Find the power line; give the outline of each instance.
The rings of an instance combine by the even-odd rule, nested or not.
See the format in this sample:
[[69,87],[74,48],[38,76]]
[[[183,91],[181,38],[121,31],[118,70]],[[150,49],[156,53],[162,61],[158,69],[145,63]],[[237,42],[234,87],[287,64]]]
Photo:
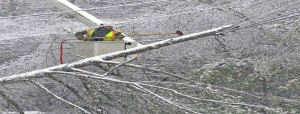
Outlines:
[[[252,2],[256,0],[249,0],[251,1],[247,1],[235,3],[219,6],[208,8],[201,9],[197,9],[190,11],[178,13],[169,15],[165,15],[154,17],[151,19],[143,20],[145,19],[134,19],[130,20],[131,22],[131,23],[127,21],[119,23],[116,24],[128,23],[130,24],[143,22],[146,21],[150,21],[150,20],[159,18],[168,17],[184,14],[190,13],[201,10],[205,10],[219,8],[225,6],[232,5],[230,6],[236,5],[240,5],[246,3]],[[254,25],[249,25],[242,28],[237,28],[239,29],[234,28],[233,30],[239,30],[248,28],[261,25],[264,24],[276,21],[283,20],[287,18],[289,18],[294,17],[299,15],[291,15],[293,16],[285,17],[278,19],[274,18],[276,19],[265,20],[261,22],[253,24]],[[50,35],[54,33],[49,33],[51,34],[39,34],[31,36],[25,36],[27,37],[31,37],[45,35]],[[138,5],[136,4],[126,4],[129,5]],[[290,5],[292,4],[290,4],[288,5],[283,7],[286,7]],[[116,6],[109,6],[112,7],[118,7]],[[293,12],[295,13],[299,12],[297,11],[298,12]],[[149,2],[148,2],[146,3],[151,3]],[[270,12],[275,12],[273,11],[272,11]],[[270,13],[269,11],[268,15]],[[137,20],[142,20],[140,21]],[[157,2],[156,0],[155,2]],[[295,3],[297,3],[296,1]],[[264,15],[266,15],[265,13]],[[290,15],[289,13],[288,15]],[[133,21],[135,22],[132,22]]]
[[279,17],[266,20],[264,20],[260,22],[248,25],[242,27],[236,26],[230,29],[227,30],[234,31],[250,28],[255,27],[257,26],[266,24],[274,22],[283,20],[288,19],[295,17],[300,16],[300,10],[289,14],[284,15]]
[[[149,21],[160,18],[163,18],[175,16],[185,14],[191,13],[202,10],[207,10],[219,8],[230,5],[230,6],[239,5],[255,1],[256,0],[252,0],[248,1],[245,1],[236,3],[228,4],[223,5],[209,8],[197,9],[189,11],[178,13],[173,14],[165,15],[160,16],[152,17],[147,18],[147,17],[136,19],[129,19],[129,20],[117,23],[115,23],[116,25],[121,24],[131,24],[144,22]],[[146,18],[148,19],[145,19]]]
[[[272,19],[266,20],[256,23],[252,24],[248,26],[243,27],[245,28],[249,28],[250,27],[257,26],[269,23],[273,22],[287,19],[292,18],[298,16],[300,16],[300,12],[300,11],[294,13],[297,13],[293,15],[289,15],[278,18],[274,18]],[[297,14],[298,12],[299,14]]]
[[[175,16],[179,15],[186,14],[201,10],[206,10],[218,8],[225,6],[229,6],[227,5],[221,5],[223,6],[218,6],[209,8],[201,9],[196,9],[191,11],[183,12],[169,15],[165,15],[149,18],[151,19],[143,19],[145,18],[139,19],[129,19],[129,20],[118,23],[115,24],[131,24],[144,22],[153,20],[155,19],[168,17]],[[248,25],[242,28],[234,28],[235,27],[243,21],[241,21],[235,25],[234,23],[233,30],[239,30],[244,29],[261,25],[269,23],[286,19],[294,17],[299,15],[291,15],[292,13],[291,14],[287,14],[288,17],[276,18],[271,19],[262,21],[254,24]],[[297,1],[292,3],[279,8],[271,11],[256,18],[255,19],[259,18],[264,16],[275,12],[283,8],[290,6],[299,2],[300,2],[300,1]],[[246,1],[242,2],[230,4],[228,4],[232,6],[235,5],[240,5],[245,3],[254,2],[252,1]],[[297,12],[299,11],[295,12],[294,13],[299,13]],[[251,20],[246,20],[249,21]]]
[[[280,10],[281,9],[295,4],[299,2],[300,2],[300,1],[296,1],[296,2],[291,3],[282,7],[277,8],[271,11],[266,13],[254,18],[248,20],[246,19],[242,20],[239,22],[233,25],[236,26],[242,23],[248,22],[252,20],[261,18],[262,17],[275,12]],[[276,2],[275,4],[282,2],[283,1],[278,1],[280,2]]]
[[23,17],[38,16],[48,15],[57,14],[67,13],[71,12],[86,11],[96,10],[108,8],[120,7],[129,6],[134,6],[138,5],[147,4],[158,2],[168,2],[168,0],[162,0],[158,1],[155,1],[145,2],[130,4],[121,5],[111,6],[104,7],[94,8],[85,9],[72,11],[68,11],[52,12],[46,13],[36,14],[32,14],[24,15],[14,16],[0,17],[0,19],[5,19],[12,18]]

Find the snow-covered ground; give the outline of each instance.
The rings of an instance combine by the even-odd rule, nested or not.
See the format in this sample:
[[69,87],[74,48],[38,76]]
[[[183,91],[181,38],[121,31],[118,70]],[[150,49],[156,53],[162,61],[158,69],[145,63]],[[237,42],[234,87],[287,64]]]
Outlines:
[[[84,9],[92,9],[87,11],[100,19],[113,24],[114,26],[123,30],[125,34],[172,32],[179,30],[186,34],[198,32],[225,25],[238,23],[242,20],[246,22],[240,25],[250,24],[244,19],[250,19],[255,22],[275,17],[299,10],[299,3],[289,4],[298,1],[294,0],[283,1],[273,0],[266,2],[263,0],[187,0],[156,0],[160,2],[140,0],[75,0],[75,4]],[[216,40],[216,37],[208,37],[174,45],[159,49],[143,53],[140,64],[180,74],[188,75],[193,71],[202,71],[205,66],[215,65],[205,72],[220,72],[218,68],[223,66],[214,64],[222,62],[230,67],[234,66],[233,70],[237,70],[239,66],[233,62],[250,61],[256,72],[250,76],[251,80],[259,71],[263,75],[269,75],[273,77],[272,72],[267,72],[273,68],[277,68],[276,63],[277,63],[288,69],[297,69],[298,52],[297,45],[294,50],[280,55],[276,55],[277,51],[276,36],[284,36],[292,28],[297,26],[298,22],[291,19],[283,22],[272,23],[253,29],[247,29],[236,32],[227,32],[224,37],[218,37],[221,42],[225,44],[231,55],[227,55],[222,44]],[[59,64],[59,43],[64,39],[74,39],[74,33],[78,31],[84,30],[86,26],[64,13],[47,15],[41,14],[52,12],[58,12],[59,10],[45,1],[37,0],[3,0],[0,4],[0,76],[2,77],[49,67],[54,66]],[[131,37],[142,44],[146,44],[177,36],[159,37],[161,36],[152,36],[148,37]],[[279,78],[270,78],[269,83],[275,85],[270,93],[282,94],[275,91],[278,86],[282,87],[289,79],[283,79]],[[71,62],[76,60],[72,54],[66,54],[66,62]],[[228,84],[225,86],[232,86],[240,84],[239,82],[232,84]],[[288,58],[282,62],[279,57]],[[72,52],[72,45],[66,48],[71,48],[68,52]],[[290,42],[296,43],[297,37]],[[39,16],[32,16],[32,14],[39,14]],[[262,28],[268,28],[268,30],[262,30]]]

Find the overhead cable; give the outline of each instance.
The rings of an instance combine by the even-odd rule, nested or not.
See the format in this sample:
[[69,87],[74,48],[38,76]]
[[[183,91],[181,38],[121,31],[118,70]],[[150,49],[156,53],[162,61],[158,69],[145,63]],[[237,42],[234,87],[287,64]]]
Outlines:
[[[251,18],[247,20],[247,19],[242,20],[237,23],[232,26],[235,27],[241,24],[242,23],[248,22],[253,20],[258,19],[269,14],[279,11],[279,10],[287,7],[295,4],[299,2],[300,2],[299,0],[295,2],[293,2],[282,7],[277,8],[271,11],[261,15],[253,18],[251,20]],[[278,1],[280,2],[276,2],[275,4],[282,2],[283,1]]]
[[[160,18],[163,18],[175,16],[185,14],[196,12],[196,11],[207,10],[219,8],[226,6],[242,5],[243,4],[255,1],[256,0],[251,0],[247,1],[239,2],[237,3],[227,4],[219,6],[212,7],[208,8],[198,9],[197,8],[193,10],[179,13],[172,14],[159,16],[153,17],[148,17],[136,19],[130,19],[122,22],[116,23],[114,24],[128,24],[139,23],[149,21]],[[148,19],[145,19],[146,18]]]
[[289,19],[295,17],[300,16],[300,10],[289,14],[288,14],[278,17],[266,20],[264,20],[260,22],[254,23],[249,25],[243,26],[242,27],[236,26],[230,29],[227,30],[234,31],[250,28],[255,27],[257,26],[266,24],[278,21]]

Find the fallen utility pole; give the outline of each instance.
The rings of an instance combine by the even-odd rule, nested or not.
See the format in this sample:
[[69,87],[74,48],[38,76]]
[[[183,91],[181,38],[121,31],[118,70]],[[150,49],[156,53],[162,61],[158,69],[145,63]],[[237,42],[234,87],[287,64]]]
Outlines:
[[70,63],[51,67],[39,70],[37,70],[25,73],[8,76],[0,78],[0,83],[4,84],[8,83],[22,80],[26,80],[34,78],[41,78],[47,76],[46,74],[52,71],[58,71],[63,70],[66,68],[70,68],[72,67],[77,68],[92,65],[93,62],[100,62],[106,60],[111,60],[117,58],[126,56],[155,49],[156,49],[178,43],[205,37],[215,35],[219,33],[223,30],[231,27],[233,25],[226,25],[228,26],[224,26],[205,31],[191,34],[169,39],[163,41],[152,43],[147,45],[143,45],[139,47],[132,48],[127,50],[119,51],[107,54],[97,56]]

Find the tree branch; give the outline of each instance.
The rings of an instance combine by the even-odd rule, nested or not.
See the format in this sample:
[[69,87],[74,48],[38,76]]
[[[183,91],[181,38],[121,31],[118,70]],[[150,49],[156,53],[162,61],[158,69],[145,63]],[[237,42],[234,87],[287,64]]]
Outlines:
[[23,110],[24,109],[20,109],[22,108],[14,101],[7,96],[4,92],[0,90],[0,94],[6,101],[7,99],[7,102],[13,105],[20,114],[25,114]]
[[[126,64],[124,65],[129,67],[136,68],[137,68],[150,71],[156,72],[164,74],[175,77],[179,79],[183,79],[183,80],[191,82],[196,82],[194,81],[189,79],[182,76],[177,75],[169,72],[163,71],[157,69],[151,68],[147,68],[143,66],[132,64]],[[103,61],[99,61],[103,63],[116,64],[120,64],[120,62],[111,61],[107,61],[101,60]]]
[[104,76],[109,75],[116,69],[124,65],[137,59],[137,57],[134,58],[119,64],[115,66],[105,73],[103,74]]
[[218,103],[221,104],[234,105],[245,106],[258,108],[267,109],[273,111],[271,108],[259,105],[255,105],[243,103],[233,103],[220,101],[208,99],[204,99],[198,98],[188,95],[181,93],[173,89],[163,87],[152,85],[139,83],[139,85],[151,87],[165,90],[173,92],[175,94],[188,98],[195,100],[203,101],[208,102]]
[[41,70],[37,70],[21,74],[18,74],[1,78],[0,79],[0,83],[6,83],[17,80],[23,79],[34,78],[38,78],[42,77],[46,73],[50,71],[54,71],[61,70],[64,68],[69,67],[75,67],[75,68],[79,67],[88,66],[95,62],[103,60],[111,60],[117,58],[126,56],[134,54],[151,50],[156,49],[178,43],[183,42],[190,40],[194,40],[195,39],[213,35],[223,30],[231,27],[231,25],[226,25],[228,26],[224,26],[217,28],[216,28],[198,33],[196,33],[179,37],[166,40],[137,47],[126,50],[116,52],[102,55],[84,59],[82,60],[67,64],[64,64],[52,67],[46,68]]
[[134,84],[138,90],[141,89],[140,91],[143,91],[149,93],[162,100],[166,102],[179,108],[190,112],[192,113],[199,114],[199,112],[193,111],[195,110],[184,106],[181,106],[174,102],[170,100],[155,93],[143,87],[138,84]]
[[55,81],[61,84],[67,88],[76,96],[78,96],[76,97],[83,101],[86,102],[87,102],[80,94],[76,89],[67,83],[53,76],[49,76],[48,78],[50,78],[50,79]]
[[[105,77],[102,75],[100,75],[94,74],[94,76],[90,75],[74,73],[72,72],[68,72],[54,71],[50,73],[67,74],[74,76],[86,77],[96,79],[107,81],[116,82],[118,83],[129,84],[139,88],[142,90],[145,90],[142,92],[149,92],[150,90],[141,89],[142,86],[146,86],[151,87],[162,89],[170,91],[178,95],[189,98],[195,100],[210,102],[215,103],[231,105],[236,105],[252,107],[260,108],[265,109],[272,111],[275,111],[271,108],[267,107],[258,105],[254,105],[242,103],[233,103],[218,101],[217,100],[203,99],[198,98],[183,94],[173,89],[166,88],[158,86],[151,85],[142,83],[126,81],[116,79],[107,77]],[[172,104],[173,105],[175,105],[168,101],[165,101]],[[161,99],[160,97],[156,96]],[[152,92],[151,94],[153,94]],[[177,106],[176,104],[175,106]],[[140,86],[137,86],[138,85]]]
[[31,81],[29,82],[31,82],[39,87],[47,92],[47,93],[51,95],[57,99],[62,101],[74,107],[75,107],[84,112],[87,114],[93,114],[89,112],[83,108],[79,106],[64,99],[60,97],[53,93],[48,89],[41,84],[37,82]]

